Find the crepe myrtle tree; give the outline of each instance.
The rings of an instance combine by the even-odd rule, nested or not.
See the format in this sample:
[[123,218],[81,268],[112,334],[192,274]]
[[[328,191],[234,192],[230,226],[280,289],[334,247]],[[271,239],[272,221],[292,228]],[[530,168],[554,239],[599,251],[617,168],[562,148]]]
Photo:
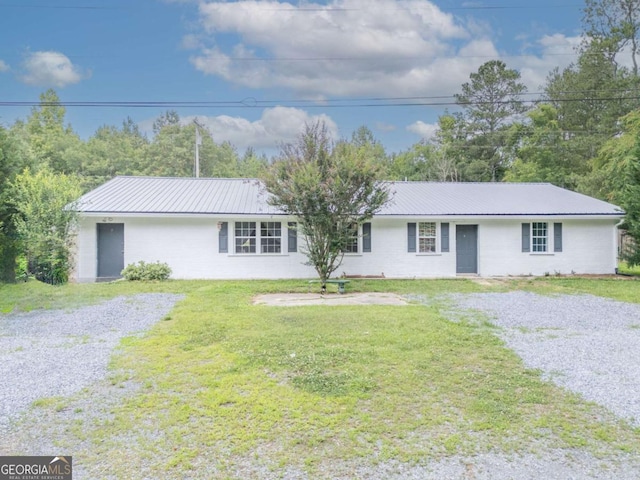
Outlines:
[[387,184],[378,181],[378,166],[368,158],[365,151],[346,141],[332,142],[326,125],[322,122],[307,124],[304,130],[293,143],[283,145],[279,156],[266,171],[262,179],[270,195],[268,203],[297,218],[299,230],[305,240],[302,250],[307,256],[307,265],[313,266],[319,277],[323,292],[326,288],[326,282],[341,264],[347,247],[353,240],[355,228],[370,219],[389,199],[390,195]]

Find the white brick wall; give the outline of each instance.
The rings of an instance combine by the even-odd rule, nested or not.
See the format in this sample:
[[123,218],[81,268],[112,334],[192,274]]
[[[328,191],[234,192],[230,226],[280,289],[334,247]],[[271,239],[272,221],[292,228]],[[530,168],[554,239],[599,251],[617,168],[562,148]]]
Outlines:
[[[571,273],[612,274],[616,266],[616,253],[615,220],[539,218],[529,220],[515,219],[437,219],[377,218],[372,221],[372,253],[346,254],[343,263],[334,275],[383,275],[388,278],[456,277],[456,224],[478,224],[478,274],[482,276],[566,274]],[[304,265],[306,258],[300,251],[305,241],[299,237],[297,253],[287,253],[287,219],[271,219],[282,222],[283,253],[279,255],[237,255],[233,253],[233,226],[235,220],[260,222],[269,218],[222,218],[206,216],[162,217],[84,217],[80,223],[77,243],[76,274],[79,281],[95,280],[97,268],[97,222],[125,223],[125,265],[142,260],[149,262],[159,261],[168,263],[173,271],[173,278],[195,279],[204,278],[232,279],[247,278],[312,278],[316,276],[312,267]],[[407,222],[437,221],[439,226],[442,220],[450,222],[450,253],[423,254],[407,252]],[[550,228],[550,252],[546,254],[525,253],[521,251],[521,225],[523,221],[548,221]],[[219,220],[229,222],[229,253],[218,253],[218,225]],[[563,252],[553,253],[553,222],[563,222]],[[440,239],[438,234],[438,253],[440,250]]]
[[[522,252],[521,229],[522,220],[494,220],[482,222],[479,227],[479,275],[486,276],[519,275],[572,274],[614,274],[616,266],[615,220],[563,220],[555,218],[537,218],[533,221],[547,221],[549,226],[549,251],[543,254],[539,253]],[[553,222],[561,222],[563,226],[563,252],[553,252]]]

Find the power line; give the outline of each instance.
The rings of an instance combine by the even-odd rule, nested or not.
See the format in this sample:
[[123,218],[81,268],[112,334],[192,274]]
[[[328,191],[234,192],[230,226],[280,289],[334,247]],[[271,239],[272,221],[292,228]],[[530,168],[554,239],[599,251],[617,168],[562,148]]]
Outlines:
[[[455,7],[437,6],[436,8],[442,12],[453,11],[480,11],[521,10],[541,10],[564,9],[581,9],[584,5],[574,4],[565,4],[561,5],[553,4],[529,4],[527,5],[471,5]],[[94,6],[71,4],[54,5],[41,3],[36,4],[20,3],[4,3],[0,2],[0,8],[37,9],[87,10],[108,10],[131,9],[142,9],[143,7],[134,5],[118,6],[94,5]],[[275,11],[304,13],[327,12],[333,13],[346,12],[357,12],[371,9],[357,8],[344,8],[332,6],[318,7],[281,7],[265,8],[259,7],[258,9],[262,11]],[[399,6],[396,8],[385,8],[380,12],[414,11],[419,10],[432,10],[432,5],[419,6],[413,5],[411,8]]]
[[439,9],[444,11],[453,10],[513,10],[536,9],[563,9],[567,8],[574,9],[572,8],[582,9],[584,5],[576,4],[571,4],[559,5],[555,4],[549,5],[540,4],[536,5],[504,5],[500,6],[496,5],[483,6],[479,5],[473,6],[473,5],[457,7],[438,7]]
[[[325,62],[329,61],[336,62],[346,61],[350,62],[354,61],[363,62],[397,61],[423,59],[437,59],[441,60],[463,58],[467,59],[480,58],[522,58],[550,56],[579,56],[580,52],[560,52],[556,53],[548,52],[543,52],[539,54],[510,54],[488,55],[464,55],[438,56],[434,55],[388,56],[381,56],[379,55],[367,57],[356,57],[352,56],[348,57],[231,57],[222,55],[218,56],[211,56],[206,58],[212,58],[229,60],[239,62],[263,62],[267,63],[282,62]],[[82,57],[84,56],[66,55],[69,57]],[[597,56],[597,54],[587,54],[590,56]]]
[[[536,58],[551,57],[577,57],[581,55],[594,56],[599,55],[594,53],[582,53],[575,51],[573,52],[552,52],[487,55],[447,55],[443,56],[429,55],[393,56],[388,55],[364,56],[318,57],[233,57],[222,55],[205,57],[209,59],[222,59],[240,63],[265,63],[269,64],[286,63],[312,63],[341,62],[378,63],[387,61],[396,63],[404,61],[427,60],[478,59]],[[93,55],[65,53],[66,57],[74,60],[83,59],[118,59],[127,58],[123,55],[107,54],[97,54]],[[0,50],[4,57],[16,57],[23,54],[14,51]],[[149,56],[153,58],[168,58],[167,55],[160,54]]]
[[135,8],[139,8],[140,7],[122,6],[100,6],[78,5],[62,5],[40,4],[30,4],[0,3],[0,8],[36,9],[45,9],[52,10],[50,9],[67,10],[119,10]]
[[[460,103],[452,96],[381,97],[342,99],[330,99],[319,102],[315,100],[258,100],[250,97],[241,100],[227,101],[67,101],[51,102],[29,101],[8,101],[0,100],[0,107],[52,107],[56,106],[90,108],[267,108],[276,106],[314,108],[373,108],[396,107],[449,106],[468,106],[495,105],[519,103],[531,104],[548,103],[604,102],[640,100],[640,95],[600,96],[581,96],[577,98],[547,98],[538,93],[520,95],[539,95],[539,97],[528,99],[515,96],[504,100],[492,101],[472,101]],[[586,93],[606,93],[625,92],[621,90],[587,90],[589,91],[560,92],[564,95],[580,95]]]
[[[476,11],[499,10],[530,10],[553,9],[580,9],[584,6],[577,4],[567,4],[565,5],[489,5],[485,6],[477,5],[470,5],[457,7],[437,6],[435,7],[442,12],[453,11]],[[325,12],[354,12],[368,10],[363,8],[344,8],[332,6],[324,8],[308,7],[260,8],[261,11],[279,11],[304,13]],[[385,8],[380,12],[414,11],[419,10],[431,10],[433,6],[419,6],[413,5],[410,7],[399,7],[391,9]]]

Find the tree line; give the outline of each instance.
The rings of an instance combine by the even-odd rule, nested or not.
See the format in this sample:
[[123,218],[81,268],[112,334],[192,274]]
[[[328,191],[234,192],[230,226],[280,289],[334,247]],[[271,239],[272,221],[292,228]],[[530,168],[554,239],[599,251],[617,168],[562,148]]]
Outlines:
[[[640,0],[586,0],[583,10],[583,39],[576,61],[565,69],[554,68],[532,102],[518,72],[497,59],[485,63],[462,84],[455,98],[458,109],[440,115],[435,136],[398,153],[388,153],[367,127],[362,126],[341,142],[350,153],[371,163],[379,180],[548,182],[621,205],[627,213],[626,227],[633,238],[640,240],[640,82],[639,69]],[[63,208],[82,193],[117,175],[194,176],[195,124],[185,124],[174,110],[165,112],[153,123],[153,135],[147,137],[129,117],[119,126],[101,126],[88,140],[83,140],[65,120],[66,111],[54,89],[43,93],[28,118],[0,128],[0,281],[13,281],[16,275],[33,275],[52,284],[65,281],[69,266],[67,233],[71,212]],[[203,177],[268,177],[271,165],[288,156],[292,146],[286,146],[272,159],[249,149],[241,155],[230,142],[216,143],[208,132],[201,132],[200,171]],[[640,264],[640,254],[630,250],[625,258],[633,264]]]

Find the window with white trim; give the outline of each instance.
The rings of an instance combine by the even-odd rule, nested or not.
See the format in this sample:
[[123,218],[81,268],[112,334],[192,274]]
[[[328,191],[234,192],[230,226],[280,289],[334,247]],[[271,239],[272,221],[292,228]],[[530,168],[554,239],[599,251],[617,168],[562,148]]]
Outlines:
[[437,233],[436,222],[418,222],[418,237],[419,253],[436,253],[436,243]]
[[261,236],[260,242],[261,246],[261,253],[281,253],[282,235],[281,222],[261,222],[260,234]]
[[541,253],[548,251],[548,226],[547,222],[532,222],[532,232],[531,236],[532,242],[532,252],[536,252]]
[[235,253],[239,254],[256,253],[256,241],[257,237],[256,226],[256,222],[235,222]]
[[359,229],[357,224],[352,224],[350,231],[350,236],[349,240],[345,246],[344,253],[358,253],[359,241]]
[[235,254],[278,254],[282,253],[282,227],[281,222],[259,222],[259,230],[258,227],[258,222],[235,222],[235,228],[234,232],[235,242]]

